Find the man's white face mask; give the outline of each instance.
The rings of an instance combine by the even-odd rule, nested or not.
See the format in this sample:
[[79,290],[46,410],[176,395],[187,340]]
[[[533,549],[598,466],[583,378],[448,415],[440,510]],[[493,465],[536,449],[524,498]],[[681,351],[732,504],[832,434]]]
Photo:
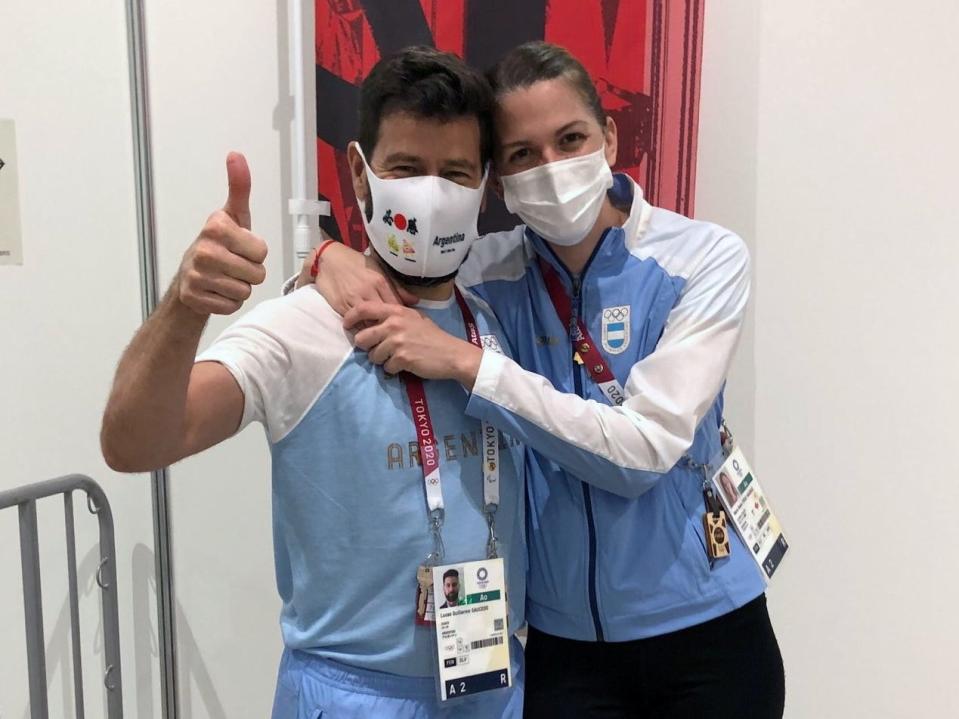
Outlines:
[[372,206],[372,218],[368,220],[366,202],[358,201],[369,240],[380,257],[402,275],[420,278],[440,278],[454,273],[464,260],[471,245],[478,235],[477,221],[487,178],[486,172],[478,189],[469,188],[437,176],[423,176],[393,179],[383,179],[376,176],[356,142],[356,148],[364,162]]
[[516,174],[501,177],[505,203],[508,210],[518,215],[529,227],[546,240],[558,245],[573,246],[583,240],[595,224],[608,190],[613,184],[613,175],[605,157],[605,147],[593,153],[569,159],[551,162]]

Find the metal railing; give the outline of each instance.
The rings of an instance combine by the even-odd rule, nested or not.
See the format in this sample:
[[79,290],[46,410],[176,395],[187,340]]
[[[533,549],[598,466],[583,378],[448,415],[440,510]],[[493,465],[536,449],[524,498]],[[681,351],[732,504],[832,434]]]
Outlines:
[[111,509],[105,493],[95,481],[85,475],[71,475],[0,492],[0,510],[18,506],[19,518],[30,706],[31,719],[48,719],[46,664],[42,609],[37,512],[37,500],[63,494],[66,536],[75,705],[77,719],[84,719],[84,714],[76,553],[73,504],[73,491],[84,490],[88,510],[97,517],[99,525],[99,561],[95,580],[101,590],[104,639],[104,683],[107,701],[107,719],[122,719],[122,681],[120,652],[114,527]]

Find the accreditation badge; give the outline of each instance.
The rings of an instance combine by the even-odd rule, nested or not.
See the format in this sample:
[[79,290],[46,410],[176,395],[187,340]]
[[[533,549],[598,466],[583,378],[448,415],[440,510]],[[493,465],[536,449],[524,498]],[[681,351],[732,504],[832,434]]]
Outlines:
[[502,558],[433,567],[433,574],[440,691],[441,701],[511,686],[510,658],[504,562]]
[[767,579],[771,578],[781,562],[788,548],[782,529],[759,483],[739,447],[733,449],[719,470],[712,479],[715,490],[737,531],[753,558],[762,570]]

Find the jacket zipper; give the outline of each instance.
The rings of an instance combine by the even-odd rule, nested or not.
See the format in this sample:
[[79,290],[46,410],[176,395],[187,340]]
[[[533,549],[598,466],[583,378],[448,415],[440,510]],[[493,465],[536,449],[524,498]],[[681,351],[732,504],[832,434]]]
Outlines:
[[[587,522],[588,538],[588,584],[590,609],[597,641],[605,642],[603,627],[601,622],[598,604],[596,582],[596,532],[592,504],[590,485],[581,481]],[[609,233],[608,229],[597,243],[578,276],[573,276],[565,264],[555,253],[547,241],[543,243],[557,264],[566,274],[574,290],[571,304],[571,326],[567,328],[569,339],[573,344],[573,331],[581,311],[581,297],[582,281]],[[582,368],[571,358],[573,366],[574,388],[577,395],[585,398],[582,382]]]
[[[588,586],[590,609],[597,641],[601,642],[605,641],[603,629],[599,613],[596,584],[596,538],[595,521],[592,508],[591,489],[589,484],[581,481],[587,523],[588,537]],[[573,291],[571,320],[568,332],[572,343],[575,329],[581,309],[581,277],[571,277]],[[582,368],[572,359],[574,378],[574,387],[577,395],[585,397],[582,384]]]

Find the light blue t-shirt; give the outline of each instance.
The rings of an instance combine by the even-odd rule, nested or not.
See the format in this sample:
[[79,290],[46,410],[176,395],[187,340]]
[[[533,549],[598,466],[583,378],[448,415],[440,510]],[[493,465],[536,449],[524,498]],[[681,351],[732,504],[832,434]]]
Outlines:
[[[231,371],[246,398],[241,428],[253,420],[264,424],[272,451],[273,525],[277,586],[283,602],[281,624],[285,645],[354,666],[409,676],[427,676],[435,674],[434,629],[415,626],[416,570],[433,548],[413,420],[404,383],[369,362],[366,352],[354,348],[340,318],[311,286],[261,304],[226,330],[197,361],[218,361]],[[445,508],[445,564],[485,558],[488,531],[483,506],[481,422],[465,416],[468,392],[455,381],[423,382],[438,444]],[[507,571],[511,634],[524,622],[526,554],[524,522],[523,445],[500,434],[500,502],[495,525]],[[453,296],[446,302],[420,302],[419,309],[447,332],[465,339],[464,321]],[[493,314],[481,300],[465,292],[485,345],[506,346]]]

